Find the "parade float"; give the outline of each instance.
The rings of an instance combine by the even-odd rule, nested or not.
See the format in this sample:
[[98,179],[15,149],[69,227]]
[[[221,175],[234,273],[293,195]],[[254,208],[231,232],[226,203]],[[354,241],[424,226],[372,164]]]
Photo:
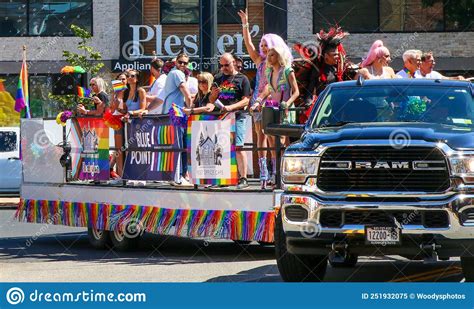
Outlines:
[[[188,148],[182,148],[178,131],[168,115],[132,119],[130,123],[124,123],[125,146],[115,151],[123,151],[125,156],[123,180],[119,181],[109,179],[109,154],[113,148],[113,132],[107,118],[75,117],[68,119],[59,114],[57,121],[50,119],[21,119],[21,140],[23,167],[23,180],[21,190],[21,201],[16,214],[19,220],[32,223],[43,223],[88,228],[91,244],[97,247],[104,247],[110,239],[116,247],[125,249],[131,246],[143,232],[156,234],[198,238],[212,238],[269,243],[273,242],[274,215],[273,210],[273,193],[269,190],[260,190],[257,184],[243,190],[236,190],[237,170],[233,140],[235,129],[234,115],[195,115],[186,120]],[[175,173],[179,169],[180,157],[185,150],[188,154],[190,177],[193,187],[174,187],[170,185]]]

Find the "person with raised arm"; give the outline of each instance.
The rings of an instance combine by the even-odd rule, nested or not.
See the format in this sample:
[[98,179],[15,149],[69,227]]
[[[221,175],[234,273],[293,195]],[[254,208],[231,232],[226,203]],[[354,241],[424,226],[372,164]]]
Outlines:
[[[266,34],[261,37],[258,52],[257,50],[252,42],[248,20],[247,10],[241,11],[237,12],[241,19],[242,24],[244,41],[248,54],[257,67],[254,93],[250,101],[251,110],[253,113],[253,117],[257,138],[257,148],[267,148],[268,140],[268,136],[264,135],[262,124],[262,116],[261,109],[265,103],[264,99],[256,105],[256,100],[260,94],[264,91],[267,85],[267,80],[265,76],[265,72],[267,68],[266,64],[266,60],[269,49],[277,46],[288,49],[288,51],[290,62],[292,57],[288,47],[282,38],[275,34]],[[262,186],[272,180],[267,166],[267,150],[260,150],[258,153],[258,161],[260,172],[260,179]],[[271,158],[273,165],[276,165],[276,158],[273,154]]]

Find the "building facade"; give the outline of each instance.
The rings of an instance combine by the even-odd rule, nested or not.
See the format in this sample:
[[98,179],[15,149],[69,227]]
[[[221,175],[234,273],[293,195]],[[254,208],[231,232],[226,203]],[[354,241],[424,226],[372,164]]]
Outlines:
[[[149,79],[149,62],[153,54],[165,60],[175,57],[182,50],[191,55],[194,70],[206,70],[206,66],[200,67],[199,19],[200,9],[199,0],[74,0],[60,1],[15,0],[0,2],[0,79],[6,91],[15,96],[22,59],[22,46],[26,45],[29,74],[30,106],[34,117],[54,117],[57,113],[57,104],[49,98],[55,79],[63,66],[67,65],[63,57],[63,50],[78,52],[77,48],[78,38],[73,37],[70,27],[71,23],[91,31],[93,36],[91,45],[101,53],[105,66],[100,75],[108,81],[114,78],[117,73],[130,68],[142,71],[140,83],[147,86]],[[264,31],[264,12],[273,8],[266,6],[263,0],[217,0],[217,53],[230,52],[244,57],[244,68],[250,72],[255,68],[250,59],[245,57],[246,52],[241,31],[241,23],[237,12],[241,9],[248,9],[251,33],[256,47]],[[207,61],[217,61],[217,55]]]
[[470,1],[422,0],[361,0],[355,1],[343,0],[339,1],[327,0],[288,0],[288,37],[289,43],[315,41],[315,35],[322,28],[327,28],[337,23],[351,34],[344,41],[344,46],[349,56],[354,62],[358,62],[364,57],[375,40],[381,39],[391,52],[394,69],[401,69],[402,64],[401,57],[404,51],[408,49],[419,49],[423,51],[433,51],[436,58],[436,69],[449,74],[463,74],[467,76],[474,76],[474,17]]

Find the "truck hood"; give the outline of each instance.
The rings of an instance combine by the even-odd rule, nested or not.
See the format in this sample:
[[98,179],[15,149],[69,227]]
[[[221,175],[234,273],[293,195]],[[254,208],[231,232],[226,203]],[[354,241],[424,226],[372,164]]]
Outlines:
[[314,149],[318,145],[324,143],[331,143],[343,141],[358,140],[388,140],[392,139],[396,136],[401,139],[416,140],[430,142],[442,142],[457,150],[470,150],[474,149],[474,132],[472,128],[457,127],[453,126],[430,123],[408,123],[381,123],[359,124],[348,124],[343,126],[337,127],[322,128],[310,131],[305,131],[301,140],[291,145],[286,151],[306,151]]

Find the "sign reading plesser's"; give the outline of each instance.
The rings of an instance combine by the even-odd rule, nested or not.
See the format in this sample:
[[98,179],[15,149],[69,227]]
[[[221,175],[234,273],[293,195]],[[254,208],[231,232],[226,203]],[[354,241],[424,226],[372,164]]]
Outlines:
[[235,185],[238,182],[234,140],[235,132],[235,115],[233,113],[222,116],[202,115],[194,115],[189,117],[187,131],[188,161],[191,173],[192,183],[197,184]]
[[129,151],[127,153],[124,170],[123,179],[142,180],[161,180],[170,181],[174,179],[174,175],[178,160],[179,154],[176,150],[180,148],[179,141],[181,140],[178,136],[178,130],[171,125],[168,117],[150,119],[133,119],[131,124],[127,125],[127,138]]

